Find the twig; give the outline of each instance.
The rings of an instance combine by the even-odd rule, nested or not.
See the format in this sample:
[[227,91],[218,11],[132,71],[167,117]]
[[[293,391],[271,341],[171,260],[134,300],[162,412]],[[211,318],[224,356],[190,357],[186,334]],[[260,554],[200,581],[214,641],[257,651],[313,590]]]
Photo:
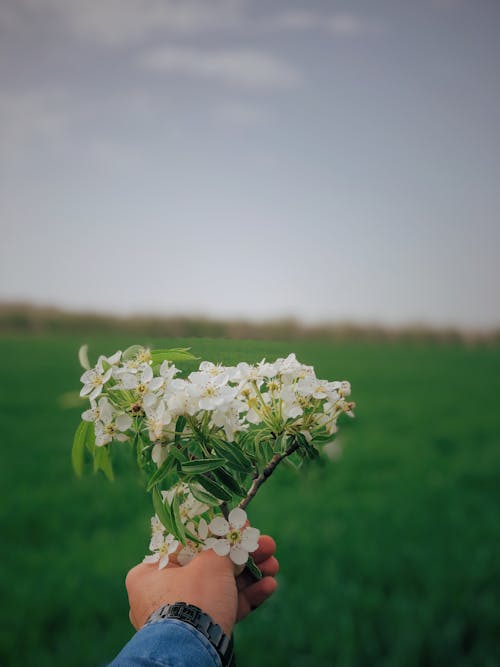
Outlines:
[[246,497],[239,503],[238,508],[245,509],[256,494],[261,485],[268,479],[282,460],[289,456],[298,449],[299,443],[295,440],[282,454],[275,454],[259,475],[255,477],[249,490]]

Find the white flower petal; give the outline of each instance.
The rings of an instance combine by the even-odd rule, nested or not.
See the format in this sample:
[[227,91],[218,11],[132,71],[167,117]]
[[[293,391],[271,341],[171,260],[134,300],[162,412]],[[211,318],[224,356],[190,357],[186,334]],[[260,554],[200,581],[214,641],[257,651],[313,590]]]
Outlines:
[[163,569],[168,565],[169,559],[169,554],[165,554],[160,560],[159,565],[159,569]]
[[160,377],[156,377],[151,380],[149,384],[149,391],[155,391],[161,388],[163,384],[164,380]]
[[127,431],[131,426],[133,421],[130,415],[124,414],[117,416],[115,424],[120,431]]
[[86,345],[81,346],[78,353],[79,362],[84,369],[88,370],[91,368],[90,365],[88,357],[88,345],[84,344]]
[[85,411],[84,411],[81,416],[82,420],[87,422],[91,422],[95,421],[95,411],[94,409],[90,409]]
[[230,550],[230,545],[228,540],[224,539],[221,539],[217,540],[216,544],[212,546],[212,548],[215,552],[217,554],[220,556],[225,556],[229,554]]
[[95,377],[95,371],[93,369],[85,371],[81,376],[79,380],[83,383],[92,383],[92,382]]
[[154,555],[149,555],[144,558],[143,561],[144,563],[151,564],[158,562],[159,558],[159,554],[152,554]]
[[198,525],[198,535],[200,539],[205,540],[207,538],[208,532],[208,525],[205,519],[201,518]]
[[104,398],[99,400],[99,406],[100,418],[104,423],[108,423],[112,421],[113,415],[112,408],[108,401]]
[[157,397],[152,393],[147,393],[144,397],[142,402],[145,409],[146,408],[151,408],[155,403],[157,399]]
[[89,397],[91,400],[96,398],[102,391],[102,385],[98,385],[89,395]]
[[182,566],[186,565],[195,557],[197,552],[193,550],[188,547],[184,547],[177,556],[177,562]]
[[248,552],[240,546],[233,546],[230,551],[230,557],[233,562],[238,565],[242,565],[246,563],[248,559]]
[[229,513],[228,519],[231,527],[238,529],[242,528],[245,524],[247,520],[247,514],[243,509],[236,507]]
[[168,547],[168,554],[170,554],[176,551],[180,543],[178,540],[172,540]]
[[204,549],[209,549],[214,547],[218,541],[218,539],[213,537],[208,537],[210,538],[205,539],[204,545]]
[[119,362],[122,352],[120,351],[118,351],[111,356],[107,358],[107,362],[111,365],[114,365]]
[[214,518],[209,525],[210,531],[215,535],[220,536],[227,535],[230,529],[229,523],[222,517],[219,516]]
[[259,547],[258,542],[260,535],[260,531],[257,529],[249,527],[243,531],[241,538],[241,546],[245,549],[250,553],[254,551]]

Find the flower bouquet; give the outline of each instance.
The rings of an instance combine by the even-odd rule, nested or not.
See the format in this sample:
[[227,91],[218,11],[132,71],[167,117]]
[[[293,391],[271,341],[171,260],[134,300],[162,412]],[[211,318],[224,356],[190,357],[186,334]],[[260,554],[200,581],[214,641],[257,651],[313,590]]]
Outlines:
[[246,509],[262,485],[282,462],[297,469],[307,460],[322,456],[322,446],[332,441],[340,414],[353,415],[354,403],[347,401],[351,385],[346,381],[329,381],[317,379],[314,368],[300,363],[293,354],[270,363],[264,360],[254,365],[242,362],[234,366],[216,365],[208,361],[200,362],[198,370],[182,378],[175,363],[196,359],[187,349],[152,350],[136,345],[108,357],[100,356],[94,368],[89,363],[86,346],[80,349],[79,358],[83,368],[81,396],[89,399],[90,407],[84,411],[73,441],[72,460],[76,474],[81,474],[86,451],[93,457],[94,471],[102,470],[108,478],[113,479],[112,448],[128,442],[144,475],[147,489],[151,494],[155,514],[151,520],[152,536],[145,561],[164,568],[171,559],[184,566],[201,550],[212,549],[221,556],[228,555],[236,565],[247,566],[257,578],[260,574],[250,555],[258,548],[259,531],[248,524]]

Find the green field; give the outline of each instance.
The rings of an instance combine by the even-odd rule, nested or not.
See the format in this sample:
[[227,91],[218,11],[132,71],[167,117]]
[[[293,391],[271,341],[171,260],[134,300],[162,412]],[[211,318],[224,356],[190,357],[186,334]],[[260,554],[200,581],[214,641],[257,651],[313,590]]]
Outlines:
[[[428,345],[277,343],[193,339],[152,341],[97,338],[89,341],[92,353],[108,353],[137,341],[163,347],[189,343],[199,357],[230,363],[276,358],[294,350],[301,361],[315,365],[319,377],[351,380],[358,418],[340,422],[339,439],[344,451],[339,462],[310,466],[301,477],[282,469],[261,492],[249,510],[252,523],[276,538],[281,566],[278,591],[271,601],[236,629],[238,667],[287,665],[292,667],[363,666],[500,666],[500,348]],[[89,473],[75,480],[70,467],[70,447],[80,410],[61,408],[60,395],[79,388],[78,346],[84,341],[76,337],[1,339],[0,401],[3,459],[1,470],[0,666],[72,667],[105,665],[132,634],[123,580],[128,569],[143,557],[148,541],[150,502],[125,451],[116,464],[116,482]]]

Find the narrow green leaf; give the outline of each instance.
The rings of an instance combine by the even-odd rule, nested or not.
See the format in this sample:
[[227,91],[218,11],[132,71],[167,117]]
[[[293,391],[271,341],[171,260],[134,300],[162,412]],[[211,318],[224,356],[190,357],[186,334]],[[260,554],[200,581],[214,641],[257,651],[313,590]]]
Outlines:
[[211,479],[202,475],[198,475],[195,479],[199,484],[211,494],[217,498],[223,501],[229,501],[232,499],[232,495],[222,486],[218,483]]
[[186,537],[188,539],[196,543],[197,544],[202,544],[203,542],[201,539],[192,533],[184,526]]
[[319,454],[318,450],[308,442],[304,434],[299,432],[295,436],[295,438],[299,444],[306,454],[308,458],[313,459],[318,458]]
[[109,449],[110,445],[105,445],[103,446],[96,446],[94,450],[94,472],[99,472],[97,471],[102,470],[106,476],[110,481],[114,481],[114,476],[112,467],[112,463]]
[[172,362],[196,360],[198,358],[188,351],[191,348],[173,348],[171,349],[157,349],[151,351],[151,357],[153,364],[158,364],[166,360]]
[[219,482],[225,486],[229,490],[233,493],[241,497],[245,497],[246,492],[229,472],[222,468],[213,471]]
[[181,468],[184,473],[189,474],[201,474],[221,468],[226,462],[225,458],[209,458],[205,459],[195,459],[181,463]]
[[152,498],[154,509],[160,521],[166,529],[169,532],[175,535],[175,527],[172,520],[170,509],[167,504],[164,503],[161,493],[157,485],[152,489]]
[[252,576],[258,581],[258,580],[262,579],[262,573],[255,563],[254,559],[250,554],[249,556],[246,565],[246,567],[249,571]]
[[227,443],[220,439],[211,439],[210,444],[219,456],[224,456],[234,469],[235,468],[242,472],[249,473],[252,469],[252,464],[251,462],[240,449],[238,445],[234,443],[233,444]]
[[287,437],[286,433],[284,433],[279,436],[276,439],[274,443],[274,451],[279,453],[284,452],[287,446]]
[[193,496],[200,502],[210,506],[219,506],[221,501],[210,493],[199,486],[197,482],[189,485],[190,490]]
[[157,470],[153,474],[149,480],[147,484],[147,491],[149,492],[155,486],[165,479],[170,473],[176,465],[176,458],[169,454],[165,460]]
[[180,498],[179,494],[175,494],[172,502],[171,509],[171,513],[174,524],[175,524],[176,532],[174,533],[184,546],[186,542],[186,535],[184,525],[181,518],[180,513]]
[[180,416],[179,416],[176,422],[175,433],[175,445],[179,445],[181,435],[184,430],[185,427],[187,422],[186,418],[182,415]]
[[75,473],[79,476],[82,474],[84,461],[85,447],[89,429],[93,427],[93,424],[89,422],[81,421],[76,430],[73,441],[71,457],[72,459],[72,465]]

